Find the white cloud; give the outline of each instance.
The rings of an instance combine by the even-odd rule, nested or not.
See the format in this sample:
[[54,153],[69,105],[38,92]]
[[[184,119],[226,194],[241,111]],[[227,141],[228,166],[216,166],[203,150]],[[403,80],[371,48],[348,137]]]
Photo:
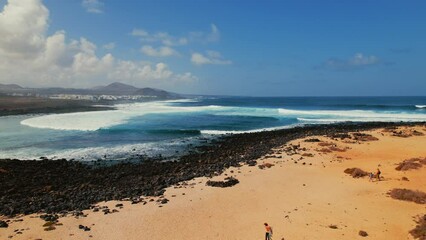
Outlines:
[[45,43],[45,33],[47,29],[49,12],[47,8],[42,5],[40,0],[9,0],[0,14],[0,51],[1,55],[13,58],[28,58],[38,55],[43,48]]
[[211,26],[210,32],[190,32],[188,38],[191,42],[195,42],[206,43],[215,42],[219,41],[221,36],[220,32],[218,28],[215,24],[211,24],[210,28]]
[[142,29],[133,29],[133,30],[130,34],[133,36],[144,37],[149,36],[149,33],[146,31]]
[[211,24],[211,32],[208,36],[207,40],[212,42],[217,41],[221,40],[220,39],[220,34],[219,30],[215,24]]
[[350,58],[345,60],[334,58],[332,58],[326,61],[323,65],[324,67],[329,68],[335,70],[350,70],[359,69],[364,67],[376,65],[380,63],[380,62],[379,58],[373,55],[367,56],[361,53],[357,53],[352,57]]
[[180,82],[193,82],[198,81],[198,78],[191,73],[189,72],[187,72],[183,74],[177,74],[175,79]]
[[103,46],[104,49],[109,50],[113,50],[116,46],[117,45],[113,42],[109,42],[111,43],[108,43],[104,45]]
[[376,56],[370,55],[372,56],[365,56],[361,53],[356,53],[353,58],[349,60],[349,63],[354,66],[360,66],[377,64],[379,61],[379,60]]
[[120,60],[117,64],[117,67],[111,72],[107,75],[111,79],[116,79],[129,80],[133,82],[141,80],[158,80],[167,79],[173,76],[173,72],[169,70],[167,65],[163,63],[158,63],[154,66],[143,62],[137,62]]
[[[139,85],[149,83],[158,87],[165,86],[170,82],[175,82],[179,80],[186,81],[193,74],[176,74],[164,63],[153,63],[130,61],[117,59],[110,53],[101,56],[97,55],[97,45],[83,37],[78,40],[67,40],[65,31],[58,31],[50,36],[46,34],[49,20],[49,11],[40,0],[9,0],[0,13],[0,52],[0,75],[2,81],[30,86],[65,86],[84,87],[104,84],[114,81],[128,81]],[[114,44],[109,42],[104,48],[113,48]]]
[[178,55],[178,52],[172,48],[168,46],[164,46],[157,48],[155,48],[149,45],[146,45],[141,48],[141,52],[148,56],[157,57],[166,57],[176,55]]
[[193,53],[191,57],[191,62],[196,65],[204,65],[208,64],[223,65],[228,65],[232,64],[232,61],[224,59],[220,53],[216,51],[211,51],[211,50],[206,52],[206,55],[204,55],[200,53]]
[[215,24],[211,24],[211,28],[210,32],[191,32],[182,36],[174,36],[166,32],[161,32],[151,33],[143,29],[134,29],[130,34],[139,38],[142,42],[149,43],[160,43],[167,46],[180,46],[189,44],[191,42],[199,42],[204,43],[211,42],[215,42],[220,40],[220,32]]
[[131,33],[132,36],[137,36],[142,42],[155,43],[160,43],[167,46],[176,46],[185,45],[188,43],[188,39],[184,37],[176,37],[172,36],[166,32],[164,32],[150,33],[142,29],[134,29]]
[[95,13],[100,14],[98,13],[103,13],[103,11],[102,9],[104,4],[101,1],[97,0],[84,0],[82,1],[82,5],[86,10],[87,12],[91,13]]

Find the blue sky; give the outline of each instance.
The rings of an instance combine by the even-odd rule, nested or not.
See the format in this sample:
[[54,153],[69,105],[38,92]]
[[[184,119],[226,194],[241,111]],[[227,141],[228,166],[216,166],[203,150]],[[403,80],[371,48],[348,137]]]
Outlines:
[[[0,16],[0,34],[17,37],[0,41],[1,82],[13,82],[28,86],[56,86],[89,87],[118,81],[142,87],[151,86],[182,93],[263,96],[306,96],[425,95],[426,81],[425,61],[426,25],[426,1],[416,1],[307,1],[167,0],[143,1],[85,0],[0,0],[1,7],[5,7]],[[33,21],[38,23],[37,27],[19,26]],[[23,64],[30,67],[24,71],[17,67]],[[21,39],[38,39],[25,42]],[[20,6],[18,2],[24,2],[26,6]]]

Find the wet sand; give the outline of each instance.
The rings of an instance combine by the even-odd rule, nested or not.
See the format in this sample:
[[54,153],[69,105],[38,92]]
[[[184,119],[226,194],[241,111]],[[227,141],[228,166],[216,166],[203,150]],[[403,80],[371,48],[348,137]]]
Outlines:
[[[403,171],[395,170],[396,166],[404,160],[419,157],[426,158],[426,128],[422,126],[388,130],[380,129],[366,132],[379,140],[362,141],[351,139],[340,139],[321,136],[307,138],[320,140],[320,142],[306,142],[301,138],[274,149],[274,153],[259,159],[258,164],[271,163],[273,167],[261,169],[257,166],[232,167],[219,176],[210,179],[201,177],[167,189],[163,197],[169,200],[165,205],[157,202],[158,198],[145,198],[148,204],[112,201],[99,203],[100,207],[109,206],[110,211],[117,210],[118,212],[107,214],[90,210],[85,211],[86,217],[71,216],[60,218],[53,231],[45,231],[43,226],[45,222],[36,215],[32,215],[10,219],[0,216],[1,220],[9,220],[9,228],[0,228],[0,239],[88,239],[264,239],[263,223],[267,222],[274,228],[274,239],[363,239],[359,234],[360,230],[367,232],[369,239],[412,239],[409,231],[415,227],[414,217],[426,213],[425,205],[390,198],[387,192],[395,188],[404,188],[426,192],[426,165],[418,169]],[[375,171],[379,166],[383,177],[382,181],[369,181],[368,177],[354,178],[344,173],[345,169],[355,167],[367,171]],[[227,188],[216,188],[205,185],[207,180],[221,180],[232,175],[240,181],[237,185]],[[79,225],[89,227],[90,231],[79,230]],[[403,181],[401,177],[405,177],[410,181]],[[115,206],[123,203],[123,207]],[[419,134],[413,134],[415,129]]]

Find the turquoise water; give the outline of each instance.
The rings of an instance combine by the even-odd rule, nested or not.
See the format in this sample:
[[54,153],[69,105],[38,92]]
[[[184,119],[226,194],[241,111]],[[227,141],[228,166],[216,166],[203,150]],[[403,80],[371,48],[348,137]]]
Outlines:
[[359,122],[374,121],[426,121],[426,97],[316,97],[284,98],[214,97],[200,97],[177,101],[153,102],[116,105],[117,110],[109,111],[62,114],[0,117],[0,158],[18,158],[33,159],[45,156],[52,158],[73,158],[77,160],[116,159],[123,159],[140,155],[155,156],[159,154],[170,156],[181,153],[190,144],[197,144],[221,134],[247,132],[285,128],[307,124],[329,123],[351,121]]

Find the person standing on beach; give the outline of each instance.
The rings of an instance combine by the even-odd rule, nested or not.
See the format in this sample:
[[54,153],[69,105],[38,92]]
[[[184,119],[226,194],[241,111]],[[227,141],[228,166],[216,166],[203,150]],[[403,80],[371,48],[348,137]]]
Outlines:
[[380,180],[380,176],[381,172],[379,168],[377,168],[376,176],[378,180],[379,182]]
[[265,236],[265,240],[272,240],[272,233],[273,235],[272,227],[267,224],[269,223],[264,223],[265,229],[266,231]]

